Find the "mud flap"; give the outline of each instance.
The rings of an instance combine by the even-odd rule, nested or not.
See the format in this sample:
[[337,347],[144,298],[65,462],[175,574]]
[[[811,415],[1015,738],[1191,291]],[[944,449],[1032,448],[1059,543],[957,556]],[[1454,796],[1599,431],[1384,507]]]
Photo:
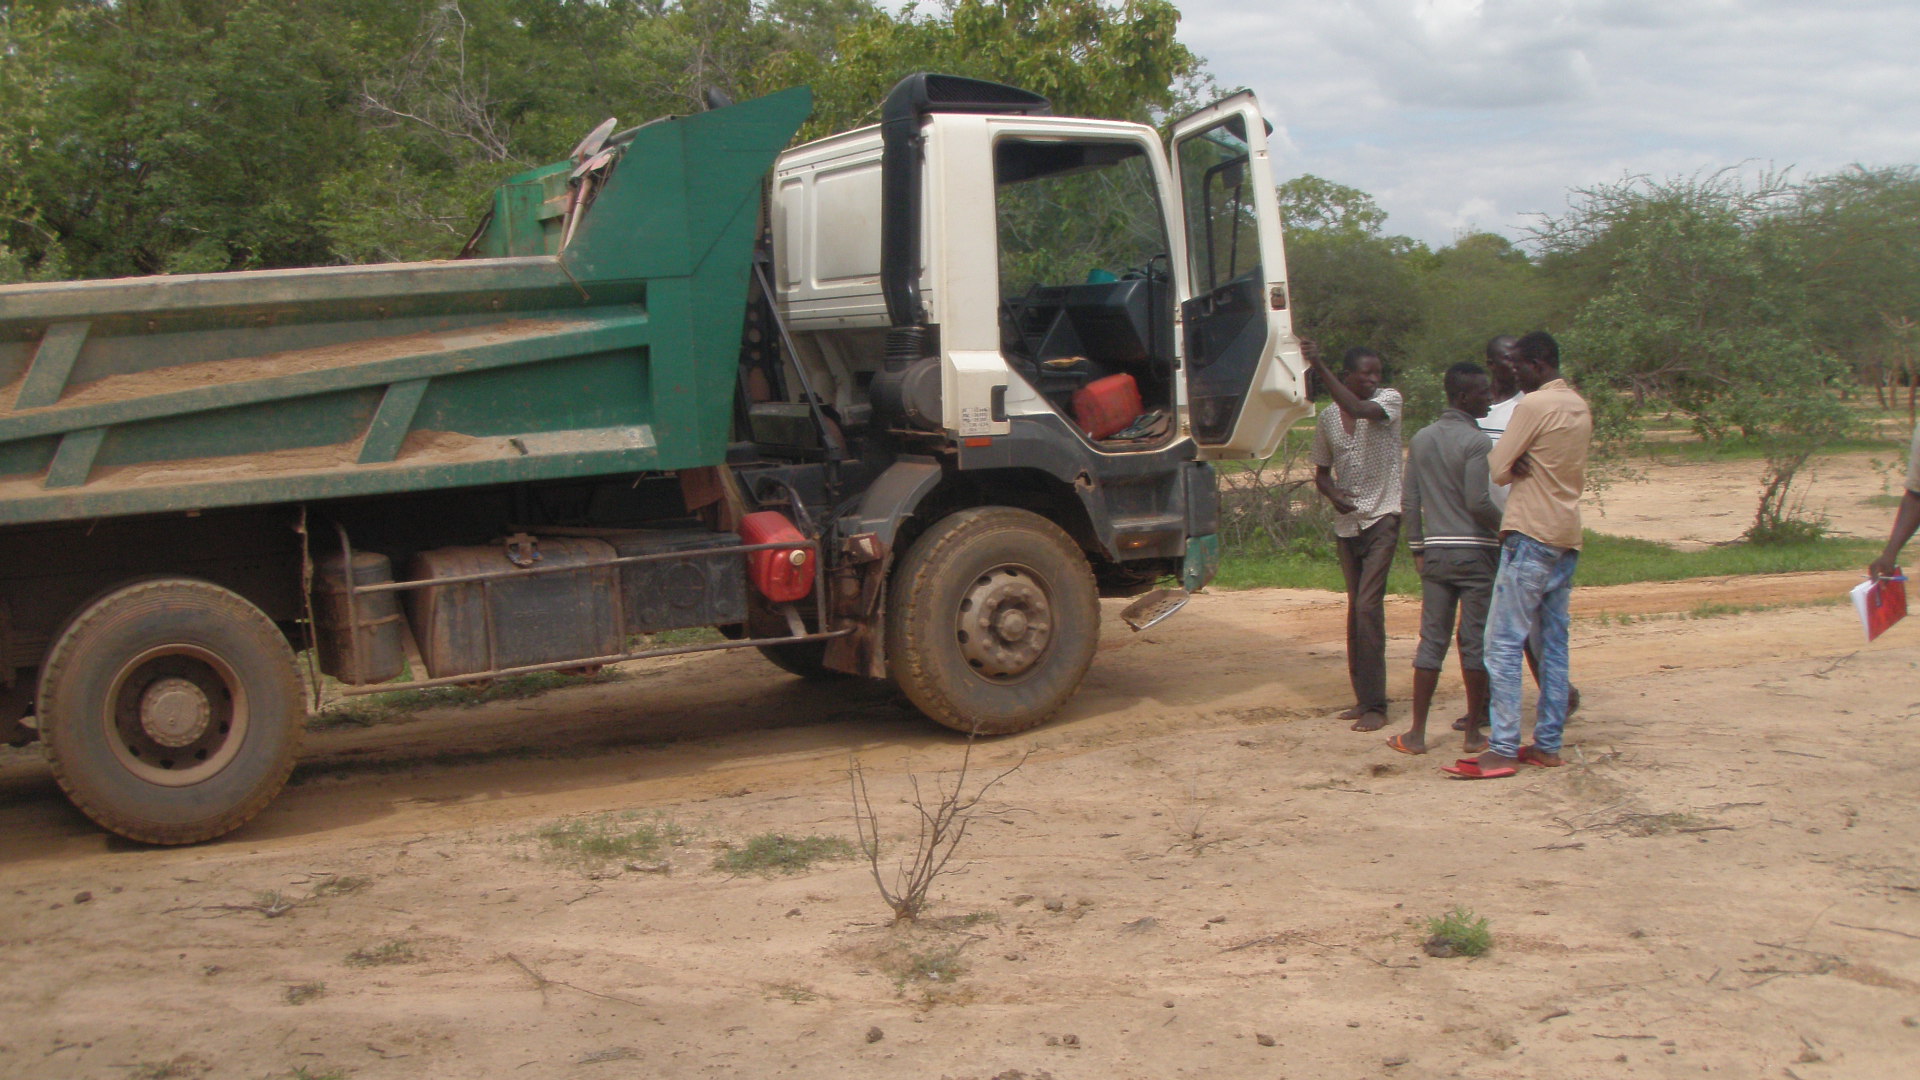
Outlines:
[[1199,591],[1212,581],[1217,574],[1220,562],[1220,543],[1218,533],[1188,538],[1181,574],[1181,583],[1187,592]]

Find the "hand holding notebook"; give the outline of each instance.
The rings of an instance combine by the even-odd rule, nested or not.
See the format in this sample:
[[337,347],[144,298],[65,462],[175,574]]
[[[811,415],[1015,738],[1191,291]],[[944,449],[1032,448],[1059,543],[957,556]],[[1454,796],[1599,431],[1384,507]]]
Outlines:
[[1853,588],[1850,593],[1854,609],[1859,617],[1869,643],[1905,616],[1907,607],[1905,585],[1906,577],[1902,576],[1875,577]]

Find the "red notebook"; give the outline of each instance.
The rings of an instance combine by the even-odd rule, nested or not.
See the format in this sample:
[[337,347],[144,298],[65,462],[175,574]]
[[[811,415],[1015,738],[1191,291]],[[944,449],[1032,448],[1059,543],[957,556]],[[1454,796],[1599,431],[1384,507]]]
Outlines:
[[1906,615],[1907,609],[1905,584],[1906,578],[1902,577],[1876,579],[1862,583],[1850,591],[1853,604],[1870,643]]

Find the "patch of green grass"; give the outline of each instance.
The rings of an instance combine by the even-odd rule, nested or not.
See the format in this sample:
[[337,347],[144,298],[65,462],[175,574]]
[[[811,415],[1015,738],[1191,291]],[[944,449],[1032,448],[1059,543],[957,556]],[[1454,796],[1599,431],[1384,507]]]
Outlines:
[[794,1004],[802,1004],[818,1000],[818,995],[800,984],[794,983],[784,983],[775,985],[769,988],[779,998]]
[[668,848],[685,845],[690,835],[686,829],[657,816],[642,816],[634,811],[561,821],[538,830],[534,835],[556,861],[584,865],[597,865],[618,860],[657,862],[664,857]]
[[1763,544],[1737,543],[1686,552],[1658,542],[1588,532],[1575,580],[1579,585],[1608,585],[1734,575],[1803,572],[1862,568],[1879,552],[1881,545],[1873,540],[1829,538],[1803,542]]
[[1863,505],[1881,508],[1897,508],[1903,501],[1903,493],[1892,493],[1871,495],[1861,500]]
[[351,967],[369,967],[415,963],[421,959],[409,941],[402,939],[394,939],[376,946],[363,947],[355,950],[346,957],[344,962]]
[[790,874],[807,870],[816,862],[851,858],[856,854],[854,846],[844,838],[814,835],[793,837],[778,833],[765,833],[750,838],[741,845],[728,845],[715,859],[713,865],[717,869],[736,874],[781,872]]
[[1654,814],[1630,814],[1620,818],[1619,823],[1629,835],[1640,837],[1663,835],[1679,830],[1701,828],[1709,823],[1705,819],[1693,814],[1684,812],[1667,812]]
[[312,896],[319,897],[350,895],[361,891],[371,886],[373,882],[371,878],[355,875],[337,875],[328,878],[315,886],[312,891]]
[[1471,957],[1483,955],[1491,947],[1492,941],[1488,920],[1483,917],[1476,917],[1470,909],[1455,907],[1443,915],[1430,918],[1426,925],[1430,941],[1448,946],[1457,954]]
[[210,1071],[211,1065],[191,1054],[182,1054],[169,1061],[163,1062],[143,1062],[131,1067],[128,1076],[134,1080],[177,1080],[201,1076]]
[[1728,616],[1766,609],[1769,605],[1744,605],[1710,602],[1706,602],[1695,606],[1688,614],[1691,619],[1704,619]]
[[[625,676],[612,668],[589,675],[552,671],[538,672],[463,685],[392,691],[342,699],[309,718],[306,726],[311,732],[350,727],[368,727],[425,709],[441,707],[471,707],[490,702],[529,698],[567,687],[618,681]],[[401,679],[413,678],[410,669],[402,672]]]
[[[1683,550],[1655,541],[1615,536],[1587,531],[1575,582],[1579,585],[1610,585],[1732,575],[1818,571],[1864,567],[1881,550],[1878,541],[1833,538],[1764,544],[1734,543],[1697,550]],[[1255,588],[1291,588],[1345,591],[1337,559],[1286,552],[1238,552],[1225,555],[1214,586],[1224,590]],[[1388,575],[1389,594],[1419,596],[1420,584],[1409,553],[1401,550]]]
[[[1704,441],[1697,438],[1641,441],[1635,448],[1638,452],[1664,461],[1707,462],[1759,460],[1765,457],[1766,449],[1760,441],[1737,436],[1717,441]],[[1860,452],[1889,452],[1894,443],[1889,439],[1862,435],[1824,444],[1821,449],[1823,456]]]
[[947,946],[916,952],[906,952],[898,956],[890,966],[890,971],[899,987],[930,984],[952,984],[968,971],[960,956],[960,946]]
[[303,1065],[297,1066],[286,1075],[287,1080],[347,1080],[348,1074],[344,1069],[326,1069],[316,1072]]
[[1844,595],[1836,595],[1819,599],[1781,603],[1737,604],[1718,602],[1704,602],[1685,612],[1625,613],[1603,612],[1588,618],[1599,626],[1628,626],[1649,621],[1707,619],[1788,609],[1838,606],[1848,602]]
[[629,647],[635,651],[691,645],[712,643],[725,640],[725,636],[713,627],[696,627],[663,631],[640,635],[629,641]]
[[284,990],[284,999],[288,1005],[300,1005],[323,996],[326,988],[324,982],[312,981],[287,985]]

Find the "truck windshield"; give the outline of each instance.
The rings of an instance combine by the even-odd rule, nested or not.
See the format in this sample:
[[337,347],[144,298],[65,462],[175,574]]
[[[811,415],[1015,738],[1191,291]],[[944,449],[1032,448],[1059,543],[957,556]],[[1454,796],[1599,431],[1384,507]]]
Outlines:
[[1166,276],[1165,254],[1169,249],[1151,163],[1139,143],[1004,139],[996,145],[996,207],[1001,293],[1009,297],[1022,295],[1035,286],[1060,286],[1135,277]]
[[1174,301],[1166,224],[1152,159],[1141,142],[1011,137],[995,144],[996,207],[1003,352],[1014,368],[1060,411],[1074,416],[1074,394],[1086,387],[1122,382],[1138,391],[1137,419],[1105,445],[1141,449],[1156,444],[1166,427],[1153,424],[1174,402]]

